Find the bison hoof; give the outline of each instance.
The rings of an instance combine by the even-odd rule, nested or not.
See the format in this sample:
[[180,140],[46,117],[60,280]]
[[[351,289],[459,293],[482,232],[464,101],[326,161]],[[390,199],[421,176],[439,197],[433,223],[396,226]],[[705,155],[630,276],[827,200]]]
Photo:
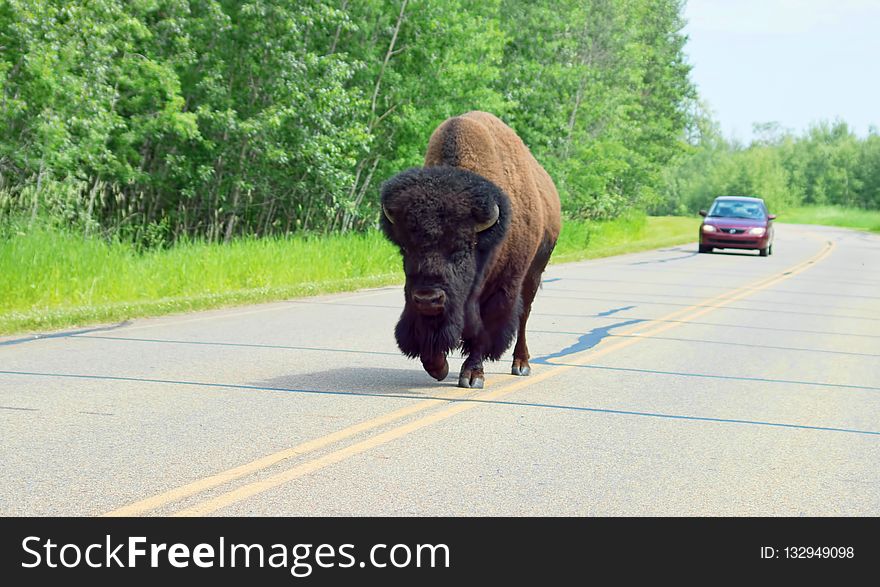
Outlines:
[[443,357],[441,359],[442,363],[438,361],[431,364],[423,362],[423,366],[426,372],[438,381],[445,379],[449,371],[448,361]]
[[528,376],[530,373],[530,368],[529,364],[527,360],[515,359],[513,363],[511,371],[512,375],[519,376]]
[[462,388],[473,389],[482,389],[484,386],[484,374],[482,370],[466,370],[462,372],[459,379],[458,386]]
[[520,377],[524,377],[531,373],[533,369],[529,365],[529,359],[513,359],[513,367],[510,368],[510,375],[519,375]]

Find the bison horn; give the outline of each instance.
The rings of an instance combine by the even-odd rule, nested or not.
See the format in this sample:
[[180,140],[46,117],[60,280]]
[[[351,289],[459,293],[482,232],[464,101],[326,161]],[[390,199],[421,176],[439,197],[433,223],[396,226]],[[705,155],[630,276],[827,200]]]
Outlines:
[[391,224],[394,224],[394,220],[392,216],[387,209],[383,203],[382,208],[383,212],[385,216]]
[[498,220],[499,216],[499,208],[497,204],[494,204],[493,210],[490,218],[486,221],[477,225],[476,228],[476,232],[481,232],[486,230],[496,224]]

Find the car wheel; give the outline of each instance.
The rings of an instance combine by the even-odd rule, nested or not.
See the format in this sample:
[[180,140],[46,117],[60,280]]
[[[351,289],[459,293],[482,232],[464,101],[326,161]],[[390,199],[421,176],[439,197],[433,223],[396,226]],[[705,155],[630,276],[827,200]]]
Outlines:
[[709,246],[701,245],[699,245],[698,250],[699,253],[710,253],[713,251],[713,247]]
[[768,248],[768,254],[771,255],[773,254],[773,245],[770,245]]
[[759,249],[759,253],[761,257],[767,257],[769,253],[769,247],[767,248]]

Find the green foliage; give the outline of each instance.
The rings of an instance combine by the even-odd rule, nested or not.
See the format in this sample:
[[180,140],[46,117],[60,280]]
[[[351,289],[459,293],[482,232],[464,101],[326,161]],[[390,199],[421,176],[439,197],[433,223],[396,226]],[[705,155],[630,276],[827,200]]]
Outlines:
[[683,131],[687,122],[686,108],[695,93],[688,78],[689,66],[683,62],[682,5],[678,0],[649,1],[633,0],[549,1],[543,0],[533,2],[503,1],[502,26],[512,40],[505,54],[503,92],[514,101],[509,120],[547,168],[559,188],[565,211],[572,217],[601,218],[614,217],[627,208],[650,202],[662,168],[684,148]]
[[573,220],[567,222],[553,253],[552,262],[559,263],[630,253],[645,250],[682,244],[695,241],[699,226],[699,219],[692,217],[647,217],[642,213],[629,211],[613,220],[605,221]]
[[843,122],[816,124],[799,136],[782,130],[775,124],[756,125],[759,137],[746,148],[723,139],[704,113],[697,112],[696,126],[700,127],[689,154],[667,169],[664,175],[662,195],[651,208],[655,213],[684,213],[706,208],[717,195],[756,195],[765,199],[772,210],[783,210],[802,205],[830,205],[867,209],[880,209],[880,136],[873,131],[864,139],[857,138]]
[[491,111],[512,123],[558,182],[566,210],[572,217],[605,218],[653,200],[661,169],[680,151],[692,89],[684,59],[680,0],[539,0],[90,0],[0,0],[0,214],[42,217],[154,247],[193,237],[229,241],[233,236],[362,229],[376,225],[378,187],[382,180],[421,161],[430,132],[445,118],[475,109]]

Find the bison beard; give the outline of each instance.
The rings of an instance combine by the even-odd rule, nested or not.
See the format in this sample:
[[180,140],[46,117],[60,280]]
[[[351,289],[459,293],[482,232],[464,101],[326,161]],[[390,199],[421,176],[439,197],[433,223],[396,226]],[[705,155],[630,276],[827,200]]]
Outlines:
[[424,168],[409,169],[383,184],[381,226],[387,237],[401,249],[406,277],[405,306],[394,332],[401,352],[412,358],[419,357],[427,373],[440,381],[448,375],[447,355],[460,347],[466,356],[457,384],[465,388],[483,387],[483,359],[499,360],[518,333],[512,374],[529,375],[528,350],[525,341],[525,325],[541,274],[553,250],[559,231],[559,200],[551,180],[511,129],[490,114],[474,112],[447,120],[432,135]]
[[395,336],[402,353],[411,358],[421,358],[423,366],[428,373],[437,380],[443,380],[448,373],[447,353],[460,346],[464,322],[463,305],[458,304],[449,308],[442,316],[423,316],[409,306],[405,307],[395,330]]

